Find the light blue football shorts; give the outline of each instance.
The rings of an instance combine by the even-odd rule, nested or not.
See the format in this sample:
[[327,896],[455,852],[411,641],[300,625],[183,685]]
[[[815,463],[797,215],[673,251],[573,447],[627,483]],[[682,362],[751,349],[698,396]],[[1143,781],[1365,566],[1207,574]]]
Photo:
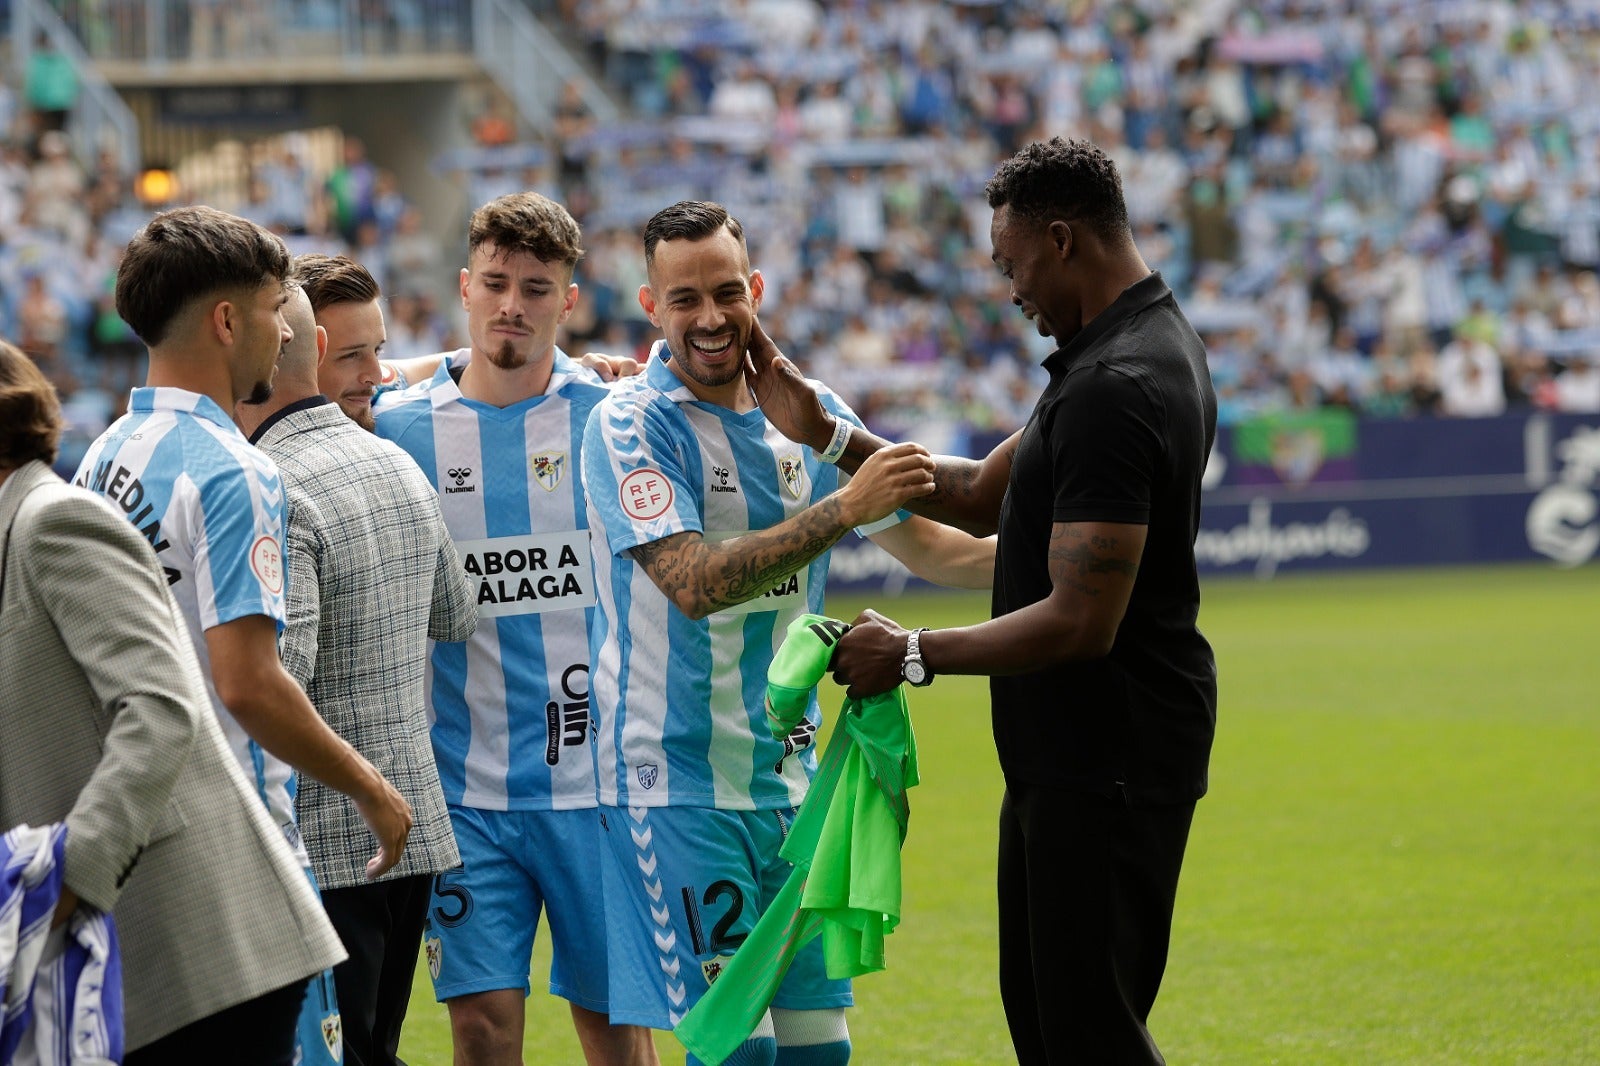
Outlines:
[[[608,935],[612,1024],[634,1024],[669,1030],[696,1003],[791,875],[794,867],[778,854],[795,809],[747,811],[684,807],[603,807],[603,881],[610,920]],[[853,1006],[850,981],[827,979],[820,936],[799,951],[772,1004],[795,1011]]]
[[601,879],[599,814],[595,808],[553,811],[496,811],[450,805],[449,812],[463,865],[435,877],[424,936],[425,955],[438,1001],[483,991],[519,988],[527,995],[535,931],[542,911],[546,914],[553,940],[549,992],[592,1011],[607,1013],[607,947]]

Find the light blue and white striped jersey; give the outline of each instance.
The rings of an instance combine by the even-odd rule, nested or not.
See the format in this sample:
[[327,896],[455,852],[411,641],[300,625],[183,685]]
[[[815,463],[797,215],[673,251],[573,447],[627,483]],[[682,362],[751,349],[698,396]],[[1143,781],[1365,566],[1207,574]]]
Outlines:
[[221,702],[212,678],[205,630],[240,618],[261,614],[273,619],[281,633],[284,625],[284,504],[279,472],[270,458],[249,444],[233,422],[211,398],[180,389],[165,387],[133,389],[128,411],[91,445],[74,477],[74,484],[102,495],[119,507],[154,547],[185,618],[212,703],[230,745],[273,816],[304,861],[293,812],[293,769],[253,741]]
[[[779,809],[800,804],[816,766],[811,741],[821,717],[814,693],[802,726],[785,742],[770,737],[763,704],[767,670],[791,619],[822,610],[828,553],[760,596],[697,621],[679,612],[628,552],[633,547],[692,530],[713,542],[772,527],[821,500],[839,487],[840,472],[780,434],[759,409],[742,414],[698,400],[668,367],[659,341],[643,374],[617,383],[586,426],[583,478],[595,543],[598,608],[590,635],[601,803],[609,805],[692,806],[732,809]],[[818,385],[827,409],[859,425],[859,420],[837,396]]]
[[431,737],[446,798],[451,803],[493,811],[592,808],[596,803],[589,687],[588,622],[594,600],[593,565],[577,463],[587,414],[607,392],[599,378],[557,350],[547,393],[502,409],[463,397],[456,381],[470,353],[465,349],[449,356],[434,377],[404,390],[381,394],[375,407],[377,432],[409,452],[439,492],[444,519],[476,590],[480,620],[475,634],[466,642],[433,645],[428,683]]

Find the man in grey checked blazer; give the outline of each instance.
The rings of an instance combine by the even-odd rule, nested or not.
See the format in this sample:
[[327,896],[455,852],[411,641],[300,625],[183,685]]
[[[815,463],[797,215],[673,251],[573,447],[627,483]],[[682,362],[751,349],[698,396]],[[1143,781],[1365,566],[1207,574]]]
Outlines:
[[191,1036],[231,1063],[271,1061],[272,1044],[287,1058],[306,979],[339,961],[345,953],[287,843],[223,741],[184,622],[154,551],[124,515],[90,492],[67,486],[50,469],[60,431],[60,408],[44,376],[16,349],[0,341],[0,828],[67,822],[63,919],[78,900],[114,914],[123,954],[126,1047],[132,1063],[153,1041]]
[[351,957],[334,971],[348,1066],[395,1063],[433,876],[460,863],[430,743],[423,685],[429,640],[463,642],[476,628],[476,607],[430,483],[403,450],[364,431],[318,390],[317,367],[327,350],[326,333],[315,324],[307,294],[296,288],[284,313],[295,337],[282,354],[271,401],[258,406],[240,403],[234,413],[252,442],[276,461],[285,487],[287,510],[287,622],[281,657],[331,728],[370,760],[411,805],[415,819],[409,842],[401,861],[377,884],[367,884],[365,867],[371,836],[348,798],[304,778],[295,805],[325,906]]

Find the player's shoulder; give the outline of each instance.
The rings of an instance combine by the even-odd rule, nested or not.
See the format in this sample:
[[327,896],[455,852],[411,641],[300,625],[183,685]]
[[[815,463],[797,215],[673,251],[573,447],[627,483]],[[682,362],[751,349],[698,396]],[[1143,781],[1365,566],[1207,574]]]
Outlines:
[[373,413],[376,426],[384,438],[392,439],[412,428],[419,422],[431,418],[433,407],[433,392],[438,379],[431,379],[381,393],[375,399]]
[[607,386],[598,404],[612,417],[642,418],[652,411],[663,413],[676,407],[675,403],[643,374],[622,379]]
[[552,383],[550,392],[576,407],[587,411],[602,402],[615,386],[602,380],[597,373],[558,350],[554,360]]
[[248,442],[234,427],[219,425],[203,418],[181,417],[175,431],[180,434],[182,446],[182,472],[202,490],[215,489],[236,483],[252,485],[260,481],[274,486],[280,479],[279,469],[274,459],[264,451]]

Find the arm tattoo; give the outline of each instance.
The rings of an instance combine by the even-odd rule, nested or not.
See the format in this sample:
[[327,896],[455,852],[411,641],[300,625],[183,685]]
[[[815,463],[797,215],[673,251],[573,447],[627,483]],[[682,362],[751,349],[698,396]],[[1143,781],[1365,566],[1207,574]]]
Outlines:
[[1139,561],[1115,554],[1119,545],[1117,538],[1092,534],[1086,538],[1083,532],[1069,526],[1052,535],[1048,554],[1050,570],[1073,589],[1094,596],[1101,590],[1087,581],[1091,575],[1111,574],[1136,575]]
[[937,465],[935,473],[935,488],[933,492],[920,498],[915,502],[934,509],[970,499],[977,483],[980,467],[977,462],[966,459],[943,458]]
[[836,499],[828,498],[770,529],[752,532],[725,542],[709,545],[700,534],[683,533],[633,548],[630,553],[652,580],[688,617],[698,618],[760,596],[828,550],[851,528],[843,523]]

